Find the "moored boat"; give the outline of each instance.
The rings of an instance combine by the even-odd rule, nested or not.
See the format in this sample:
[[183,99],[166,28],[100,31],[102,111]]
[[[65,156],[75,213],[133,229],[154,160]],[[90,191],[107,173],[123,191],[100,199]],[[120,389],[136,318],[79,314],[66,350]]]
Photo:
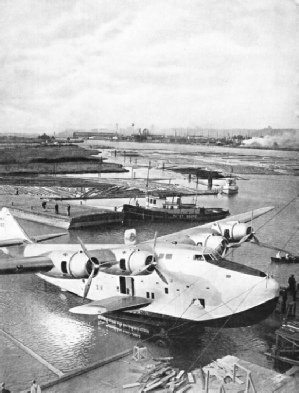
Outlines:
[[299,263],[299,256],[291,256],[287,257],[284,256],[280,257],[271,257],[271,262],[280,263]]
[[146,198],[146,202],[145,207],[137,205],[125,204],[123,206],[123,211],[125,215],[125,219],[159,220],[179,220],[194,221],[207,222],[224,218],[229,215],[229,210],[220,208],[211,208],[199,207],[194,203],[182,203],[181,197],[176,197],[169,201],[166,196],[161,195],[148,195]]
[[239,188],[236,183],[236,179],[234,178],[226,178],[225,181],[225,185],[222,187],[221,192],[223,193],[230,194],[234,194],[238,192]]

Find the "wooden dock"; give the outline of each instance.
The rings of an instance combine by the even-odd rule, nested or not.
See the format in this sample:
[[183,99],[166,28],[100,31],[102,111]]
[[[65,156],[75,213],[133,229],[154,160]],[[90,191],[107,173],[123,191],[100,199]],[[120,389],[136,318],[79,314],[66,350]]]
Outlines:
[[290,393],[298,391],[295,378],[287,374],[281,374],[269,369],[265,368],[230,355],[216,360],[202,369],[188,370],[180,370],[171,366],[172,358],[162,358],[148,359],[146,355],[141,357],[132,356],[132,350],[128,350],[51,381],[41,387],[43,392],[52,393],[66,393],[72,391],[119,393],[124,392],[128,393],[164,391],[199,393],[240,392],[273,393]]
[[[70,215],[68,215],[67,203],[62,201],[48,201],[45,208],[42,207],[42,200],[31,196],[17,195],[11,196],[13,195],[6,196],[0,195],[0,208],[5,207],[9,208],[12,214],[17,218],[65,229],[73,229],[104,225],[115,223],[121,223],[124,219],[124,213],[119,211],[115,211],[84,206],[70,205]],[[56,213],[55,207],[56,203],[58,206],[58,213]]]

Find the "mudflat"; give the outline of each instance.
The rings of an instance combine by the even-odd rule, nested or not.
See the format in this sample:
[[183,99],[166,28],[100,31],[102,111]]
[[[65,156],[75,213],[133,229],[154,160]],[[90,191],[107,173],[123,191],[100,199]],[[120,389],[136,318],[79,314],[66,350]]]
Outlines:
[[101,156],[95,156],[95,150],[86,148],[82,148],[76,145],[41,145],[35,146],[13,145],[10,147],[4,147],[0,148],[0,176],[8,177],[18,175],[55,174],[78,173],[123,172],[126,171],[121,164],[106,163]]

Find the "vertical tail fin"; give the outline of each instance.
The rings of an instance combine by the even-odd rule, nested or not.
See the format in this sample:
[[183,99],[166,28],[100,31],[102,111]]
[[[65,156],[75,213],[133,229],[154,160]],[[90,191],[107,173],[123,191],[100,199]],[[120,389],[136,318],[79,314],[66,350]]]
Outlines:
[[16,220],[11,213],[8,208],[5,207],[4,206],[0,212],[0,241],[18,240],[22,240],[26,241],[30,243],[32,242],[29,237]]

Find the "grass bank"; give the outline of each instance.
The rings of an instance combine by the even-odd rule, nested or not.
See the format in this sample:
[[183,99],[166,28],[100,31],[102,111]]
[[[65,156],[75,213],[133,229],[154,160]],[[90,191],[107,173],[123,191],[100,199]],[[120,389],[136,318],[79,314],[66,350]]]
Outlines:
[[93,149],[87,149],[79,147],[75,145],[68,146],[53,145],[49,146],[38,146],[34,147],[22,146],[14,146],[10,148],[6,148],[0,149],[0,176],[45,174],[90,173],[108,172],[122,172],[126,171],[121,164],[107,163],[100,157],[94,156],[95,152]]

